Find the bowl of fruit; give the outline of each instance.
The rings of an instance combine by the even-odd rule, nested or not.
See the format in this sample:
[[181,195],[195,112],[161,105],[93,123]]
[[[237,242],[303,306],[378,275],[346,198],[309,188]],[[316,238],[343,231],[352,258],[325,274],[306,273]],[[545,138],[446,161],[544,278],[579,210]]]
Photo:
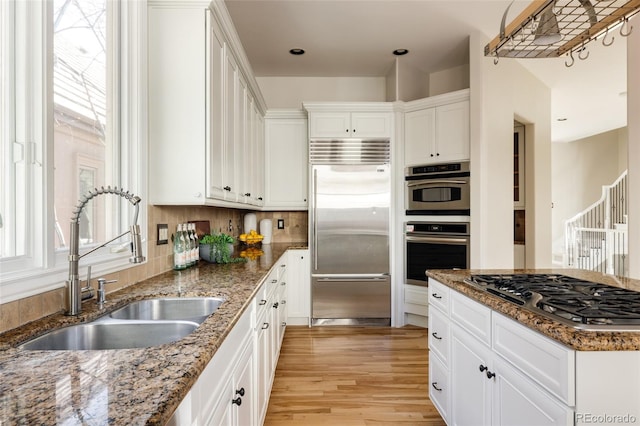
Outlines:
[[247,246],[259,246],[264,238],[264,236],[260,234],[256,231],[252,229],[249,233],[240,234],[238,238],[241,243]]

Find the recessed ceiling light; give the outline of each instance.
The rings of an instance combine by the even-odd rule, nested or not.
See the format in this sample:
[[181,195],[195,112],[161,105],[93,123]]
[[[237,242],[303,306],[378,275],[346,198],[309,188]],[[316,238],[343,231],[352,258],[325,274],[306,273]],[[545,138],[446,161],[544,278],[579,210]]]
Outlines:
[[406,55],[409,51],[406,49],[397,49],[393,51],[393,53],[394,55],[399,56]]
[[289,53],[293,55],[303,55],[305,52],[305,50],[300,48],[294,48],[289,50]]

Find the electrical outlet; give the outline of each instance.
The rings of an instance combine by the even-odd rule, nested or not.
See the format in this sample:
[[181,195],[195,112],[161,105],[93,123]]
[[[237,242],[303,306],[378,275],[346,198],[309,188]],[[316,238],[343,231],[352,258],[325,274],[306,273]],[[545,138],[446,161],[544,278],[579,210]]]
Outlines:
[[284,229],[285,225],[284,224],[284,219],[278,219],[277,222],[277,229]]
[[157,227],[157,245],[169,244],[168,243],[168,224],[158,224]]

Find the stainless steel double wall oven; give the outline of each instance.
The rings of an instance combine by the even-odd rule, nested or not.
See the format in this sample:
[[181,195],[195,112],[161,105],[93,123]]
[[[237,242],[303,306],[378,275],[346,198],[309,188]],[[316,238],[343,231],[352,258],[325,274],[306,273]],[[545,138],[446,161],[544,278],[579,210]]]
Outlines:
[[407,167],[405,171],[405,207],[407,216],[414,216],[416,220],[405,223],[405,283],[426,286],[428,281],[424,271],[430,269],[467,269],[469,265],[470,237],[469,222],[464,220],[470,216],[470,174],[469,161]]

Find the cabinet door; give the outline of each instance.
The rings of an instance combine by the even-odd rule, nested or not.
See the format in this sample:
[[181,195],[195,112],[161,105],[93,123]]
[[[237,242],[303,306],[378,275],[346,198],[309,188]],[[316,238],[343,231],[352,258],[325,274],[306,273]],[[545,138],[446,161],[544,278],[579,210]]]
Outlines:
[[248,97],[249,95],[245,78],[240,72],[238,72],[237,89],[237,96],[235,104],[235,131],[234,135],[235,141],[233,145],[234,151],[233,172],[236,196],[236,201],[244,203],[248,202],[246,194],[250,194],[248,186],[251,176],[251,161],[249,147],[249,134],[247,126],[250,121],[247,117],[247,108],[249,101]]
[[270,328],[272,328],[270,321],[270,315],[271,309],[267,309],[262,316],[258,318],[256,329],[257,336],[256,353],[256,361],[257,369],[256,373],[258,418],[261,420],[260,424],[262,424],[268,405],[271,386],[271,347]]
[[479,341],[456,325],[452,325],[452,337],[450,371],[450,380],[451,425],[491,425],[492,394],[491,395],[494,378],[488,378],[487,373],[495,373],[491,365],[492,357],[490,348]]
[[223,187],[226,200],[235,202],[237,199],[237,193],[238,189],[236,186],[234,170],[235,159],[236,123],[237,118],[235,113],[238,94],[238,66],[231,52],[225,46],[224,105],[224,124],[223,128],[224,152]]
[[[211,15],[203,9],[192,8],[188,9],[151,6],[148,11],[149,33],[148,64],[149,109],[148,113],[149,147],[149,202],[156,204],[201,204],[205,202],[205,155],[207,114],[205,108],[207,97],[206,83],[208,78],[205,70],[207,37],[205,29]],[[189,167],[189,173],[184,173],[184,167]]]
[[547,425],[567,425],[573,423],[573,410],[562,404],[537,384],[526,377],[505,361],[496,356],[495,366],[496,375],[493,393],[493,424],[501,426],[534,425],[540,426]]
[[436,108],[436,132],[435,136],[436,146],[436,155],[437,161],[448,161],[469,160],[469,145],[470,141],[469,124],[469,101],[463,101],[446,105],[440,106]]
[[248,344],[238,362],[234,375],[233,397],[232,402],[234,413],[234,419],[233,424],[238,426],[251,425],[257,424],[256,419],[256,398],[258,394],[255,389],[254,380],[253,345]]
[[[209,55],[207,63],[210,77],[207,100],[209,115],[209,120],[206,119],[208,147],[207,155],[208,159],[207,174],[207,196],[211,198],[224,199],[225,193],[223,189],[225,177],[224,136],[223,126],[224,120],[224,92],[225,88],[224,73],[226,62],[224,40],[218,28],[213,25],[209,25],[209,45],[207,50]],[[213,18],[209,17],[208,22]]]
[[265,150],[265,141],[264,136],[265,132],[264,119],[254,103],[254,119],[255,144],[254,148],[256,153],[256,159],[255,163],[256,171],[254,175],[254,184],[252,191],[255,205],[259,206],[263,206],[265,202]]
[[419,165],[435,161],[435,154],[434,150],[435,138],[435,108],[429,108],[421,110],[408,112],[405,116],[405,159],[404,163],[405,167]]
[[348,112],[321,112],[311,114],[309,120],[309,136],[313,138],[316,137],[322,138],[331,137],[347,137],[351,135],[351,114]]
[[377,137],[384,138],[391,137],[392,131],[392,115],[389,113],[367,113],[355,112],[351,114],[351,137]]
[[266,195],[265,206],[271,208],[307,208],[308,178],[308,152],[307,119],[284,119],[276,118],[266,120],[265,126],[266,140]]

